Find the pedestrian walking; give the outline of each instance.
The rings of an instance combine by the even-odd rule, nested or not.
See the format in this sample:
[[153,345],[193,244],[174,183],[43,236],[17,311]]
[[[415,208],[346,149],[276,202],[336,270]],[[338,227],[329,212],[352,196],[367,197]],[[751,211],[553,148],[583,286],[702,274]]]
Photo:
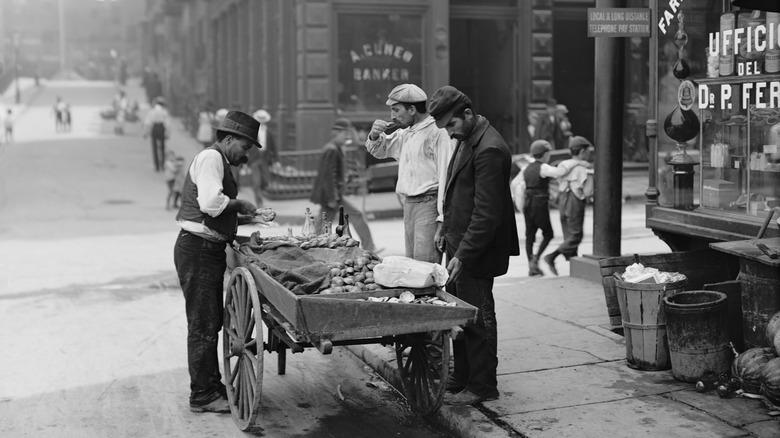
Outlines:
[[173,208],[179,208],[180,206],[181,196],[183,188],[187,173],[186,172],[186,163],[184,157],[177,155],[175,161],[176,168],[175,173],[173,188]]
[[14,118],[13,114],[12,109],[8,108],[5,115],[3,122],[4,128],[4,142],[9,143],[14,143]]
[[338,207],[343,205],[345,214],[349,214],[349,221],[354,227],[360,239],[363,248],[372,252],[376,251],[371,232],[363,216],[362,212],[344,198],[345,180],[345,171],[343,146],[352,135],[353,127],[351,122],[344,118],[339,118],[333,124],[331,130],[331,138],[323,147],[317,175],[314,182],[310,198],[311,202],[320,206],[320,212],[317,216],[315,227],[317,231],[322,229],[322,214],[325,213],[325,220],[332,221],[337,220]]
[[255,199],[255,203],[259,207],[263,205],[262,191],[265,190],[268,184],[271,165],[278,161],[278,154],[274,138],[268,127],[271,117],[269,113],[263,109],[259,109],[253,113],[253,116],[260,124],[257,136],[258,141],[264,148],[250,152],[248,165],[250,172],[251,184]]
[[[529,261],[529,276],[540,276],[545,274],[539,267],[538,262],[554,235],[550,220],[549,207],[549,183],[551,179],[563,176],[564,169],[548,165],[550,155],[551,145],[545,140],[536,140],[531,145],[530,149],[531,157],[530,162],[515,178],[512,184],[517,185],[516,192],[520,198],[516,202],[524,216],[525,228],[525,247],[526,255]],[[542,231],[542,240],[535,254],[533,250],[538,229]]]
[[176,217],[180,230],[174,248],[174,262],[184,296],[187,321],[187,352],[190,381],[189,407],[192,412],[230,412],[224,385],[221,381],[217,347],[223,315],[222,297],[223,277],[227,266],[225,248],[234,239],[238,224],[238,214],[252,215],[256,209],[250,201],[237,199],[238,188],[229,168],[245,162],[248,150],[258,145],[256,138],[258,124],[249,114],[233,111],[228,114],[217,130],[217,142],[198,153],[189,166],[183,188],[181,206]]
[[208,101],[198,114],[198,125],[196,139],[202,144],[204,148],[209,147],[214,142],[214,120],[215,116],[213,112],[211,103]]
[[174,185],[177,171],[176,154],[172,151],[166,151],[166,158],[164,164],[164,169],[163,173],[167,188],[166,205],[166,210],[171,210],[174,206],[175,197],[174,190]]
[[65,103],[62,98],[58,96],[55,103],[52,108],[52,112],[54,116],[55,120],[55,132],[62,132],[64,129],[63,119],[63,115],[65,108]]
[[65,131],[70,132],[72,128],[71,107],[69,103],[65,103],[65,105],[62,114],[62,123]]
[[155,103],[152,109],[147,113],[144,125],[145,129],[144,137],[150,137],[153,163],[156,172],[163,171],[163,166],[165,154],[165,141],[169,138],[170,128],[170,116],[167,110],[165,100],[162,96],[155,98]]
[[114,131],[116,135],[124,135],[124,125],[126,120],[129,104],[125,91],[120,89],[115,97],[113,106],[115,111],[115,124]]
[[[433,263],[441,263],[441,254],[434,241],[435,235],[440,232],[443,219],[442,205],[447,168],[454,144],[445,130],[438,127],[426,108],[427,95],[421,88],[413,84],[401,84],[391,90],[385,103],[390,109],[390,122],[379,119],[374,121],[365,143],[367,151],[378,159],[392,158],[398,161],[398,173],[396,192],[403,201],[403,211],[405,246],[405,255],[410,258]],[[385,133],[391,125],[398,129],[389,134]]]
[[552,145],[554,149],[563,149],[567,147],[567,135],[565,131],[568,121],[568,117],[564,120],[561,116],[556,99],[548,99],[546,106],[546,113],[538,116],[533,131],[534,140],[541,139],[546,140]]
[[486,118],[476,113],[468,96],[452,86],[444,86],[435,91],[430,101],[430,113],[439,128],[445,128],[451,137],[457,140],[457,145],[448,167],[443,204],[444,220],[440,234],[436,236],[437,243],[447,254],[449,276],[447,291],[478,308],[476,321],[465,326],[461,338],[453,340],[454,370],[448,383],[445,403],[453,405],[465,405],[498,398],[497,379],[497,326],[493,293],[494,277],[507,273],[510,255],[519,255],[519,245],[513,205],[510,192],[511,155],[505,141]]
[[591,164],[594,147],[588,140],[580,136],[573,136],[569,142],[569,147],[572,157],[558,164],[559,168],[563,167],[566,172],[559,180],[558,207],[564,240],[555,250],[543,257],[543,259],[553,274],[559,275],[554,261],[559,255],[563,255],[567,261],[577,255],[578,247],[583,237],[583,225],[587,198],[593,195],[593,172]]

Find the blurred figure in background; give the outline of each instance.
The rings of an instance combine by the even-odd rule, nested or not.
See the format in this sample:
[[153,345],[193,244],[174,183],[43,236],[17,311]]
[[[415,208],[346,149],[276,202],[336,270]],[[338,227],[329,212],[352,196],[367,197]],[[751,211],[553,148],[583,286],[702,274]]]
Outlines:
[[129,104],[126,96],[125,91],[120,89],[115,97],[114,101],[115,119],[115,125],[114,130],[115,134],[120,135],[124,135],[124,124],[125,122]]
[[322,228],[321,217],[325,212],[325,219],[335,224],[338,219],[337,215],[339,206],[343,206],[345,215],[349,215],[349,223],[354,226],[364,249],[374,252],[376,250],[370,230],[360,210],[344,199],[345,179],[344,157],[343,146],[353,135],[353,125],[348,119],[340,118],[335,121],[331,129],[331,138],[323,148],[317,175],[314,182],[310,199],[312,203],[320,205],[320,213],[316,218],[315,228],[318,234]]
[[4,141],[7,143],[13,143],[14,139],[13,134],[14,123],[14,119],[12,109],[8,108],[6,112],[3,122],[4,128]]
[[563,128],[566,125],[561,117],[556,100],[554,99],[548,99],[546,106],[546,113],[538,115],[533,131],[534,140],[542,139],[547,141],[552,145],[554,149],[563,149],[568,146],[566,134],[564,133]]
[[271,119],[270,115],[265,109],[260,109],[253,113],[253,118],[259,122],[260,126],[258,130],[257,141],[262,145],[262,149],[251,150],[248,155],[249,159],[248,165],[250,170],[251,185],[254,193],[256,204],[259,207],[263,205],[262,191],[267,187],[269,179],[269,174],[271,165],[278,160],[277,151],[274,139],[268,128],[268,124]]
[[144,139],[150,135],[153,162],[155,170],[158,172],[163,170],[164,159],[165,155],[165,141],[169,138],[170,126],[170,116],[166,107],[166,103],[164,98],[161,96],[155,99],[155,103],[153,107],[147,114],[144,125],[145,129]]
[[175,207],[174,192],[174,185],[176,177],[177,168],[176,159],[176,154],[172,151],[166,151],[166,158],[164,164],[164,177],[168,191],[166,199],[166,210],[169,210]]
[[214,124],[215,116],[212,109],[212,102],[207,102],[198,114],[198,126],[196,138],[202,144],[204,148],[209,147],[214,141]]
[[65,108],[65,103],[60,96],[58,96],[54,105],[53,106],[52,110],[55,120],[55,131],[60,133],[63,129],[63,112]]

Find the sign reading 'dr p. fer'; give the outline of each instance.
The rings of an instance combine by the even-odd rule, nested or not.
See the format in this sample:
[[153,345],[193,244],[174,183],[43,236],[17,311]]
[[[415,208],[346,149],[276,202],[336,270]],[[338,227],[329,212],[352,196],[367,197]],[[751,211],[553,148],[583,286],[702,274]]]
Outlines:
[[650,37],[650,8],[588,8],[587,12],[588,20],[588,37]]

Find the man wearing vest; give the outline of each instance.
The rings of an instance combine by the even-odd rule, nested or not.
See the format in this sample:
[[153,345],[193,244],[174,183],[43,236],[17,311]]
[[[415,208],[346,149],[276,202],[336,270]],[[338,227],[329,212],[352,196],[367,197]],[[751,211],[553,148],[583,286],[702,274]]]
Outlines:
[[230,168],[245,163],[250,148],[262,146],[257,142],[258,122],[249,115],[238,111],[230,111],[216,130],[217,142],[196,155],[189,167],[182,191],[181,206],[176,218],[181,229],[174,248],[174,262],[184,296],[188,327],[187,348],[190,381],[190,410],[194,412],[230,412],[219,369],[217,352],[218,334],[223,322],[222,289],[226,263],[225,245],[234,239],[238,224],[238,214],[253,215],[256,208],[251,202],[236,199],[238,188]]
[[[569,171],[562,167],[555,167],[548,164],[551,146],[547,140],[536,140],[530,145],[531,161],[516,178],[519,178],[519,191],[523,198],[518,202],[522,207],[525,223],[525,246],[526,254],[529,260],[529,276],[537,276],[544,275],[538,264],[539,259],[554,236],[549,213],[549,183],[551,178],[558,178],[563,176]],[[533,251],[537,229],[542,229],[542,240],[535,255]]]

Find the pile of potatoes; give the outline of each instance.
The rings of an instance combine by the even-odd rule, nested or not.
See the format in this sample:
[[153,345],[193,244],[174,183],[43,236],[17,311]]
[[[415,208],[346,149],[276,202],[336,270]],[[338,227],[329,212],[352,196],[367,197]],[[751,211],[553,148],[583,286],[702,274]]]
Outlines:
[[382,287],[374,282],[373,268],[380,263],[379,259],[374,255],[367,251],[354,259],[347,259],[342,262],[332,263],[330,266],[330,286],[320,291],[319,294],[327,294],[350,293],[378,290]]

